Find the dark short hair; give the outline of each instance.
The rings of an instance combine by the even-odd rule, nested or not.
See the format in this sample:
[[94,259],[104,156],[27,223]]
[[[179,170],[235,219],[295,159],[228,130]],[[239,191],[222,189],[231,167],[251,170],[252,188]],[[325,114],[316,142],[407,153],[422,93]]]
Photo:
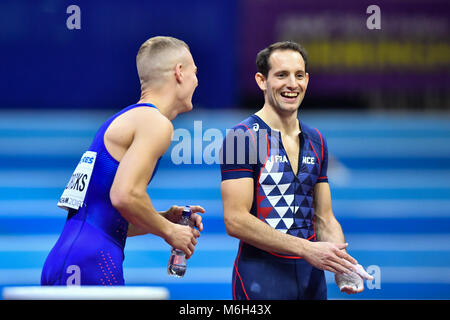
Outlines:
[[303,59],[305,64],[305,72],[307,72],[307,54],[305,49],[299,44],[295,42],[291,41],[284,41],[282,42],[277,42],[260,51],[258,54],[256,59],[257,71],[267,77],[271,67],[269,61],[270,56],[274,51],[279,50],[290,50],[299,52]]

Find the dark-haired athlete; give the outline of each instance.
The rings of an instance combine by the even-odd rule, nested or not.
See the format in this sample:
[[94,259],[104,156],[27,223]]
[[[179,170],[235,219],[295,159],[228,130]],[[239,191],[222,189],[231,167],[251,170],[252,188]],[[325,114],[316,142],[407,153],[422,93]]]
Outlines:
[[[232,287],[234,299],[327,299],[327,291],[324,270],[334,272],[341,290],[351,294],[363,289],[363,278],[371,278],[345,250],[347,246],[342,230],[332,211],[330,191],[327,175],[328,154],[326,140],[318,130],[311,128],[297,118],[298,109],[305,94],[309,78],[305,50],[295,42],[283,42],[272,45],[258,53],[256,82],[264,93],[265,101],[263,108],[230,130],[223,143],[221,165],[222,181],[221,186],[225,223],[228,234],[241,240],[233,271]],[[345,274],[356,274],[357,278],[346,277],[344,286],[339,277]]]

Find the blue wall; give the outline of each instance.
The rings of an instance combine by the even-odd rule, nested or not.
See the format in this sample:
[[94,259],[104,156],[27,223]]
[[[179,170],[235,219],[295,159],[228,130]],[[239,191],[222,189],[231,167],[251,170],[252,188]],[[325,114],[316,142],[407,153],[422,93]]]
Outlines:
[[[193,99],[195,105],[211,108],[224,108],[236,106],[235,72],[236,42],[236,14],[237,0],[217,1],[202,0],[186,1],[175,0],[169,1],[79,1],[1,1],[0,6],[0,49],[1,55],[0,68],[0,108],[100,108],[119,109],[138,100],[139,96],[139,84],[135,64],[135,57],[140,44],[154,35],[170,35],[186,41],[190,47],[198,68],[199,85]],[[67,6],[77,4],[81,11],[81,30],[69,30],[66,26],[66,20],[71,15],[66,13]]]

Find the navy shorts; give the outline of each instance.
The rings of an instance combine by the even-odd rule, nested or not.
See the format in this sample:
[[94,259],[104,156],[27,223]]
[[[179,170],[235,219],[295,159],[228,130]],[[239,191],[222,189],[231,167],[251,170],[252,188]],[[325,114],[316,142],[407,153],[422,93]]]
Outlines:
[[316,268],[303,259],[286,258],[278,257],[269,253],[246,244],[241,244],[239,252],[233,267],[232,290],[234,300],[327,300],[327,289],[324,271]]

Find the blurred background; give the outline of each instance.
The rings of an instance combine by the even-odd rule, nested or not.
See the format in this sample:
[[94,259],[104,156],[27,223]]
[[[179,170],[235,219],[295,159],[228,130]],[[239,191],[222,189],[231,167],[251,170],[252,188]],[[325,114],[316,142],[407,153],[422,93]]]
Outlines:
[[[348,296],[339,292],[331,274],[327,273],[329,299],[450,299],[450,52],[449,3],[445,0],[375,1],[288,0],[94,1],[23,1],[2,0],[0,5],[0,287],[39,284],[41,269],[64,224],[66,216],[56,203],[74,168],[100,125],[113,114],[139,100],[139,85],[134,58],[142,42],[155,35],[173,36],[187,41],[198,68],[199,85],[193,97],[194,110],[175,119],[174,127],[188,130],[202,150],[212,143],[203,136],[207,129],[218,129],[222,133],[263,106],[263,97],[254,80],[256,53],[275,41],[290,40],[301,42],[308,52],[310,83],[298,116],[306,123],[319,129],[327,139],[330,156],[329,178],[332,191],[333,208],[349,243],[349,252],[365,267],[379,268],[378,280],[361,294]],[[220,170],[218,164],[174,164],[171,158],[174,140],[148,190],[156,208],[162,211],[174,204],[200,204],[208,211],[204,216],[205,229],[183,279],[171,279],[165,271],[171,248],[162,240],[150,235],[128,239],[124,262],[126,283],[130,285],[166,286],[172,299],[231,299],[231,271],[239,242],[225,233],[220,194]],[[369,29],[373,21],[366,8],[374,4],[380,8],[381,29]],[[70,29],[73,11],[66,11],[71,4],[80,8],[80,29]],[[202,132],[194,132],[194,121],[201,121]]]

